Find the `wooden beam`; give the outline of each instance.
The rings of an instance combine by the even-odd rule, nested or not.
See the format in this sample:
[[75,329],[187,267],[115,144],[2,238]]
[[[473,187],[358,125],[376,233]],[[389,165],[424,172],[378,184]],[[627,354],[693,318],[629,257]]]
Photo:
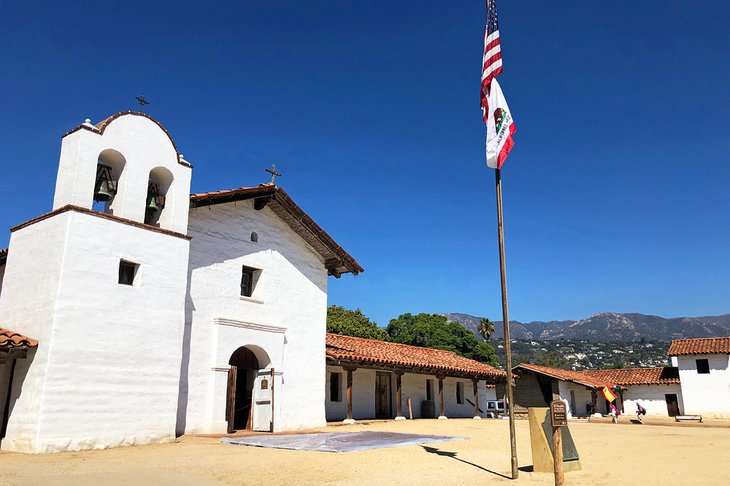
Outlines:
[[254,199],[254,210],[259,211],[266,207],[271,200],[272,200],[272,196],[265,196],[267,197],[262,197]]
[[474,405],[475,408],[474,413],[474,418],[480,417],[479,412],[479,403],[478,384],[479,380],[473,380]]
[[396,416],[398,417],[402,416],[402,377],[403,373],[396,373]]
[[346,391],[347,399],[347,421],[353,421],[352,412],[352,394],[353,374],[354,368],[345,368],[347,375],[347,393]]
[[444,396],[443,383],[444,377],[442,376],[437,376],[438,382],[439,395],[440,413],[439,418],[444,417],[445,417],[444,408]]

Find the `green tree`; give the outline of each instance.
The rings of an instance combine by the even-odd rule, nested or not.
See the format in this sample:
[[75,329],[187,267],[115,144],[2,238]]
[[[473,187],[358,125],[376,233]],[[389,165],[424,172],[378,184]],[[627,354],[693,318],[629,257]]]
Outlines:
[[481,318],[477,326],[478,333],[482,336],[485,341],[488,341],[495,330],[494,324],[487,318]]
[[327,332],[332,333],[356,337],[387,341],[389,338],[387,331],[376,324],[368,318],[358,309],[353,311],[337,305],[330,305],[327,310]]
[[464,357],[492,365],[496,365],[497,362],[493,347],[479,340],[473,333],[456,322],[447,322],[446,316],[422,313],[415,316],[408,313],[400,316],[396,319],[391,320],[387,328],[391,341],[404,344],[452,351]]
[[570,362],[564,358],[556,351],[552,351],[540,354],[535,361],[535,364],[552,368],[569,369],[570,365]]

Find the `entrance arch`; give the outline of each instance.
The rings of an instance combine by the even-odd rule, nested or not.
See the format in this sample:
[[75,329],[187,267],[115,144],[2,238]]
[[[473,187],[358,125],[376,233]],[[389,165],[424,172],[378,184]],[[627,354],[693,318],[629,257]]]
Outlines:
[[254,385],[259,374],[259,370],[264,369],[270,365],[270,360],[266,352],[258,346],[241,346],[233,352],[229,360],[229,365],[226,408],[226,418],[228,425],[228,434],[238,430],[252,430],[252,396]]

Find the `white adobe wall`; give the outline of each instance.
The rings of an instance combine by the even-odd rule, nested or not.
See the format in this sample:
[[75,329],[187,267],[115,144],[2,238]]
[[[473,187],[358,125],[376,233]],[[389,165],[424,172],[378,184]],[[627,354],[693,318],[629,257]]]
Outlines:
[[11,401],[10,417],[6,437],[2,442],[2,449],[29,452],[36,451],[36,441],[38,437],[43,387],[46,376],[50,343],[65,247],[65,242],[70,214],[65,214],[42,221],[11,234],[10,247],[0,299],[0,325],[38,340],[38,347],[30,351],[27,359],[17,361]]
[[[190,210],[189,234],[193,236],[190,259],[190,287],[186,313],[186,330],[178,423],[178,433],[225,432],[226,371],[231,354],[240,346],[255,346],[260,357],[266,355],[270,361],[266,368],[274,367],[282,375],[277,378],[275,431],[290,430],[325,425],[325,346],[327,291],[327,271],[321,258],[269,208],[255,211],[251,200]],[[251,298],[240,297],[241,270],[243,265],[263,270]],[[258,235],[258,243],[250,242],[250,234],[255,231]],[[227,326],[215,322],[233,322]]]
[[[474,406],[468,403],[466,399],[474,401],[472,380],[446,377],[444,381],[444,406],[446,416],[454,418],[474,417]],[[376,370],[366,369],[357,369],[353,374],[353,419],[371,419],[375,417],[375,390]],[[327,421],[342,421],[347,417],[346,384],[347,371],[338,366],[327,366],[326,382],[326,413]],[[434,376],[411,373],[405,373],[402,377],[401,387],[402,397],[402,409],[404,416],[408,417],[407,399],[411,399],[414,418],[421,418],[421,402],[426,400],[426,380],[433,380],[433,392],[437,416],[439,412],[438,380]],[[496,393],[495,388],[486,388],[485,381],[480,381],[478,387],[480,408],[485,412],[481,416],[486,416],[486,401],[491,400],[496,400]],[[341,402],[335,402],[331,400],[329,387],[330,373],[341,373]],[[394,419],[396,412],[396,374],[391,374],[391,391],[392,413]],[[464,404],[456,404],[456,382],[462,382],[464,387]]]
[[178,163],[178,155],[169,137],[156,123],[145,116],[126,114],[112,121],[102,134],[81,128],[63,138],[53,208],[54,209],[70,204],[90,209],[93,204],[93,193],[95,184],[97,163],[101,152],[110,149],[119,152],[125,161],[124,169],[119,180],[119,191],[113,200],[114,215],[139,222],[144,222],[149,175],[153,168],[163,167],[172,173],[174,180],[167,194],[167,199],[160,221],[160,226],[184,234],[187,230],[187,220],[191,174],[191,168]]
[[[12,322],[17,331],[39,340],[39,347],[24,378],[17,381],[22,390],[11,415],[3,449],[33,452],[91,449],[174,440],[189,244],[186,240],[76,212],[66,212],[15,232],[10,240],[13,254],[9,260],[4,290],[0,302],[0,322]],[[140,264],[134,286],[119,285],[117,278],[120,258]]]
[[665,394],[676,394],[678,399],[678,403],[680,414],[682,414],[683,410],[682,390],[680,384],[658,384],[654,385],[628,385],[627,390],[623,392],[624,404],[624,413],[628,415],[636,415],[637,403],[640,403],[642,407],[646,409],[647,415],[658,416],[668,416],[668,412]]
[[[714,355],[690,355],[677,357],[684,407],[683,414],[700,414],[709,418],[730,418],[730,366],[729,362],[730,354],[716,354]],[[709,359],[710,374],[697,374],[696,359]]]
[[[558,380],[558,391],[561,399],[567,400],[570,417],[588,417],[587,406],[592,404],[592,396],[591,391],[584,386],[569,382]],[[575,396],[575,409],[573,409],[573,404],[571,401],[571,391],[573,391]],[[600,409],[600,402],[603,398],[599,395],[597,399],[597,403]]]

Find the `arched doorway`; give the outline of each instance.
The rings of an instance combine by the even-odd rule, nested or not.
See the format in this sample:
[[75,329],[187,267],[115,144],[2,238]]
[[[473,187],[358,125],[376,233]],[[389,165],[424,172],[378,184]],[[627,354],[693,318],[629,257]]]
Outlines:
[[251,414],[252,392],[255,378],[260,367],[258,358],[248,347],[242,346],[233,353],[229,360],[230,367],[228,382],[228,394],[226,416],[228,423],[228,432],[230,433],[236,430],[251,429]]

